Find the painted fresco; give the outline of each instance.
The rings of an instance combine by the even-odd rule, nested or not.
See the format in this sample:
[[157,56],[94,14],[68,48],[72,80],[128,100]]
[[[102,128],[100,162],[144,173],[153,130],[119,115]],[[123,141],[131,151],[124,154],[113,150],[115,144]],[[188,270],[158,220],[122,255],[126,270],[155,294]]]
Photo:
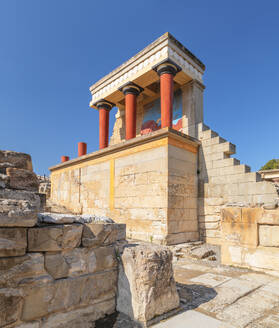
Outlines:
[[[161,127],[161,115],[160,102],[160,98],[146,106],[144,113],[143,121],[142,123],[141,130],[141,134],[143,135],[160,129]],[[173,128],[179,131],[182,129],[182,94],[181,90],[177,90],[174,94],[173,105]]]

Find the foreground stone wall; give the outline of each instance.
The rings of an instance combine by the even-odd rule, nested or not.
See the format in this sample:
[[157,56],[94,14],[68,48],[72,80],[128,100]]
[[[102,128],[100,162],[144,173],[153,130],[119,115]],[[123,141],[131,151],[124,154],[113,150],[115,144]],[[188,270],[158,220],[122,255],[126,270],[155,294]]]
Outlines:
[[225,208],[222,210],[221,231],[221,259],[223,264],[232,265],[243,267],[247,267],[255,270],[267,272],[278,275],[279,273],[279,209],[274,206],[266,206],[266,208],[260,207],[250,208],[252,207],[237,207]]
[[[0,255],[0,299],[1,309],[6,309],[0,313],[0,327],[25,327],[26,322],[31,327],[82,327],[91,327],[93,322],[101,317],[114,312],[116,307],[115,300],[117,285],[117,260],[114,245],[116,241],[125,239],[125,226],[114,224],[83,224],[79,223],[65,224],[48,224],[43,222],[32,227],[11,227],[7,228],[0,222],[0,238],[2,245]],[[69,221],[69,215],[64,220],[62,216],[60,221]]]
[[40,207],[40,198],[38,194],[39,183],[37,177],[33,172],[31,157],[26,154],[8,151],[0,151],[0,304],[0,327],[30,327],[34,328],[45,327],[92,327],[93,322],[104,315],[115,311],[115,298],[117,286],[117,263],[114,245],[117,241],[125,239],[125,225],[120,225],[109,223],[94,223],[92,217],[80,217],[69,215],[38,214]]
[[127,237],[164,244],[172,244],[199,239],[197,216],[197,154],[198,142],[173,130],[163,129],[150,135],[142,136],[109,148],[99,151],[51,168],[51,201],[67,208],[73,212],[91,214],[111,217],[115,222],[127,224]]

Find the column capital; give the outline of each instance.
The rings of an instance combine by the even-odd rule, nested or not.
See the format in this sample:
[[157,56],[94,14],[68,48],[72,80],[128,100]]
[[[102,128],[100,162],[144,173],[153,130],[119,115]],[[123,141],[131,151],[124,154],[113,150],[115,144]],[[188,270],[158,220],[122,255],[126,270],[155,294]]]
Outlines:
[[153,69],[160,77],[163,74],[172,74],[174,77],[180,70],[181,72],[181,67],[171,60],[169,59],[167,59],[154,66]]
[[123,85],[123,86],[119,88],[119,91],[123,92],[125,96],[128,94],[132,94],[138,96],[144,89],[138,85],[132,82],[127,82],[127,83]]
[[93,106],[97,107],[98,111],[100,109],[104,109],[110,111],[115,105],[115,104],[109,101],[104,99],[100,99],[99,101],[93,104]]

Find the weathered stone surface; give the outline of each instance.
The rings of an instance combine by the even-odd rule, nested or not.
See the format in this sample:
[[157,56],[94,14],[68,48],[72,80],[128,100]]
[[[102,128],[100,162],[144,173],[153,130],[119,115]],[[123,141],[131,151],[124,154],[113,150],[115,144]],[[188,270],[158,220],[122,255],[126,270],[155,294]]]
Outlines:
[[47,213],[40,213],[38,214],[38,218],[39,222],[44,223],[60,224],[81,223],[92,223],[95,217],[91,215],[83,215],[65,214],[55,213],[51,213],[45,212]]
[[0,315],[0,327],[3,327],[7,325],[17,321],[19,318],[22,305],[22,296],[21,296],[19,291],[15,289],[0,289],[0,310],[1,308]]
[[200,246],[195,247],[189,251],[191,257],[199,259],[204,259],[209,257],[210,256],[215,255],[214,249],[210,248],[210,245],[205,244]]
[[14,168],[16,166],[10,163],[6,162],[4,163],[0,163],[0,173],[6,175],[6,169],[10,167],[10,168]]
[[8,186],[9,182],[9,177],[7,175],[3,174],[0,173],[0,188],[6,188]]
[[31,156],[28,154],[23,153],[19,152],[11,151],[5,150],[7,151],[0,151],[0,163],[4,163],[4,164],[8,163],[12,165],[17,168],[24,169],[28,170],[33,171],[32,164]]
[[34,226],[37,222],[37,209],[32,206],[29,201],[22,200],[4,199],[0,199],[0,227],[29,227]]
[[98,320],[98,319],[110,314],[115,311],[115,298],[84,308],[70,311],[65,313],[55,314],[52,315],[45,320],[44,319],[43,327],[46,328],[90,328],[94,327],[94,321]]
[[36,174],[29,170],[16,168],[8,168],[7,167],[6,172],[9,178],[9,187],[13,189],[18,189],[36,192],[38,192],[39,186],[39,181]]
[[103,244],[106,245],[111,244],[119,240],[122,240],[126,238],[126,224],[112,224],[94,223],[91,224],[87,224],[84,226],[82,238],[82,245],[85,247],[96,247]]
[[248,281],[243,279],[236,279],[236,278],[227,281],[219,286],[215,288],[217,295],[211,300],[202,304],[200,307],[205,310],[209,312],[219,312],[223,310],[227,306],[233,303],[240,298],[251,292],[260,286],[261,286],[261,283],[252,281]]
[[27,232],[26,228],[0,228],[0,257],[16,256],[20,256],[25,254],[27,246]]
[[59,251],[65,249],[74,248],[79,246],[81,241],[83,226],[78,224],[74,224],[70,225],[64,225],[48,226],[36,227],[28,229],[28,251]]
[[117,265],[116,255],[113,247],[109,246],[94,248],[77,248],[72,250],[64,251],[62,255],[69,267],[69,271],[68,275],[73,277],[74,276],[78,276],[84,274],[99,272],[110,269],[115,268]]
[[225,321],[234,323],[235,327],[244,328],[253,321],[261,317],[264,311],[268,311],[275,307],[279,305],[279,297],[273,294],[273,295],[258,289],[253,293],[245,297],[240,299],[228,306],[221,312],[217,316],[217,318]]
[[25,296],[22,314],[22,321],[30,321],[47,315],[54,312],[69,310],[74,307],[83,307],[87,305],[91,305],[109,300],[115,297],[116,289],[117,275],[117,271],[109,271],[80,277],[55,280],[54,283],[48,283],[36,286],[28,286],[25,290]]
[[117,310],[126,314],[133,319],[140,322],[145,322],[156,316],[167,312],[179,306],[179,298],[173,277],[172,260],[172,252],[165,247],[145,245],[128,245],[121,256],[122,263],[119,274],[118,283]]
[[16,287],[22,284],[28,283],[41,276],[47,276],[47,273],[44,267],[44,258],[43,254],[39,253],[29,253],[23,256],[0,258],[0,288]]
[[64,278],[68,276],[69,270],[69,266],[65,259],[62,255],[61,253],[46,253],[45,256],[45,267],[48,273],[55,279]]
[[33,192],[23,190],[19,190],[7,189],[8,188],[2,189],[0,187],[0,199],[7,199],[20,200],[24,200],[29,201],[31,206],[37,209],[41,208],[40,207],[40,197],[36,194]]
[[[274,247],[279,247],[279,226],[265,225],[259,225],[259,243],[261,246]],[[278,248],[278,252],[279,254],[279,250]]]

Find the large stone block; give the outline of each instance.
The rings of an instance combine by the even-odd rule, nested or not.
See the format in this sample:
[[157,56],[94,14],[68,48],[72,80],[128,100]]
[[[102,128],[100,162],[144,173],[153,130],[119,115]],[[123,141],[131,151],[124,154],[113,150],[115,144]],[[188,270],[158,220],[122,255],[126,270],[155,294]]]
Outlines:
[[109,224],[93,223],[84,225],[82,237],[82,245],[85,247],[96,247],[102,245],[108,245],[113,243],[118,240],[122,240],[126,238],[126,224]]
[[24,200],[29,202],[31,206],[37,209],[41,208],[40,207],[40,198],[36,193],[28,191],[23,190],[19,190],[7,189],[8,188],[2,189],[0,187],[0,199],[19,200]]
[[19,318],[22,305],[22,296],[21,296],[19,291],[15,289],[8,289],[4,288],[6,289],[0,289],[0,310],[1,308],[0,315],[0,327],[4,327],[17,321]]
[[30,204],[30,202],[25,200],[1,199],[0,200],[0,227],[29,227],[34,226],[37,222],[37,209]]
[[[18,152],[10,151],[6,150],[8,151],[0,151],[0,163],[8,163],[12,165],[17,168],[24,169],[28,170],[33,171],[32,164],[31,156],[28,154]],[[8,164],[7,168],[9,166]]]
[[121,256],[122,264],[119,271],[118,282],[117,310],[127,315],[131,318],[136,321],[145,323],[155,317],[178,307],[179,305],[179,297],[176,288],[175,282],[173,278],[172,259],[172,254],[170,250],[164,247],[151,245],[131,245],[125,248]]
[[0,288],[4,288],[17,287],[26,283],[32,282],[33,280],[43,276],[48,276],[48,275],[44,267],[44,258],[43,254],[39,253],[29,253],[23,256],[10,257],[0,258]]
[[82,307],[95,304],[109,300],[115,297],[117,280],[117,273],[115,270],[96,274],[73,278],[62,279],[56,280],[52,283],[39,284],[28,286],[24,289],[25,295],[21,319],[24,321],[31,321],[55,312],[71,310],[76,307]]
[[59,253],[47,252],[45,255],[45,267],[47,271],[54,279],[58,279],[67,277],[69,273],[69,266],[65,259],[59,251]]
[[27,245],[27,229],[25,228],[0,228],[0,257],[19,256],[24,255],[26,251]]
[[[279,247],[279,226],[267,225],[259,225],[259,245],[263,246],[272,247]],[[278,250],[278,255],[279,253],[279,248]]]
[[16,168],[8,168],[7,167],[6,172],[9,177],[9,184],[10,188],[14,189],[18,189],[36,192],[38,192],[39,186],[39,181],[36,174],[29,170]]
[[70,225],[66,225],[46,226],[36,227],[28,229],[28,251],[59,251],[65,249],[69,249],[77,247],[80,245],[83,227],[82,225],[78,224],[74,224]]
[[102,302],[88,307],[70,311],[65,313],[61,313],[50,315],[44,322],[43,328],[90,328],[94,327],[94,321],[104,317],[107,315],[112,314],[115,310],[115,298]]
[[71,250],[65,251],[61,254],[65,260],[69,268],[68,276],[78,276],[84,274],[99,272],[115,268],[117,265],[116,255],[113,247],[109,246],[94,248],[78,248]]

